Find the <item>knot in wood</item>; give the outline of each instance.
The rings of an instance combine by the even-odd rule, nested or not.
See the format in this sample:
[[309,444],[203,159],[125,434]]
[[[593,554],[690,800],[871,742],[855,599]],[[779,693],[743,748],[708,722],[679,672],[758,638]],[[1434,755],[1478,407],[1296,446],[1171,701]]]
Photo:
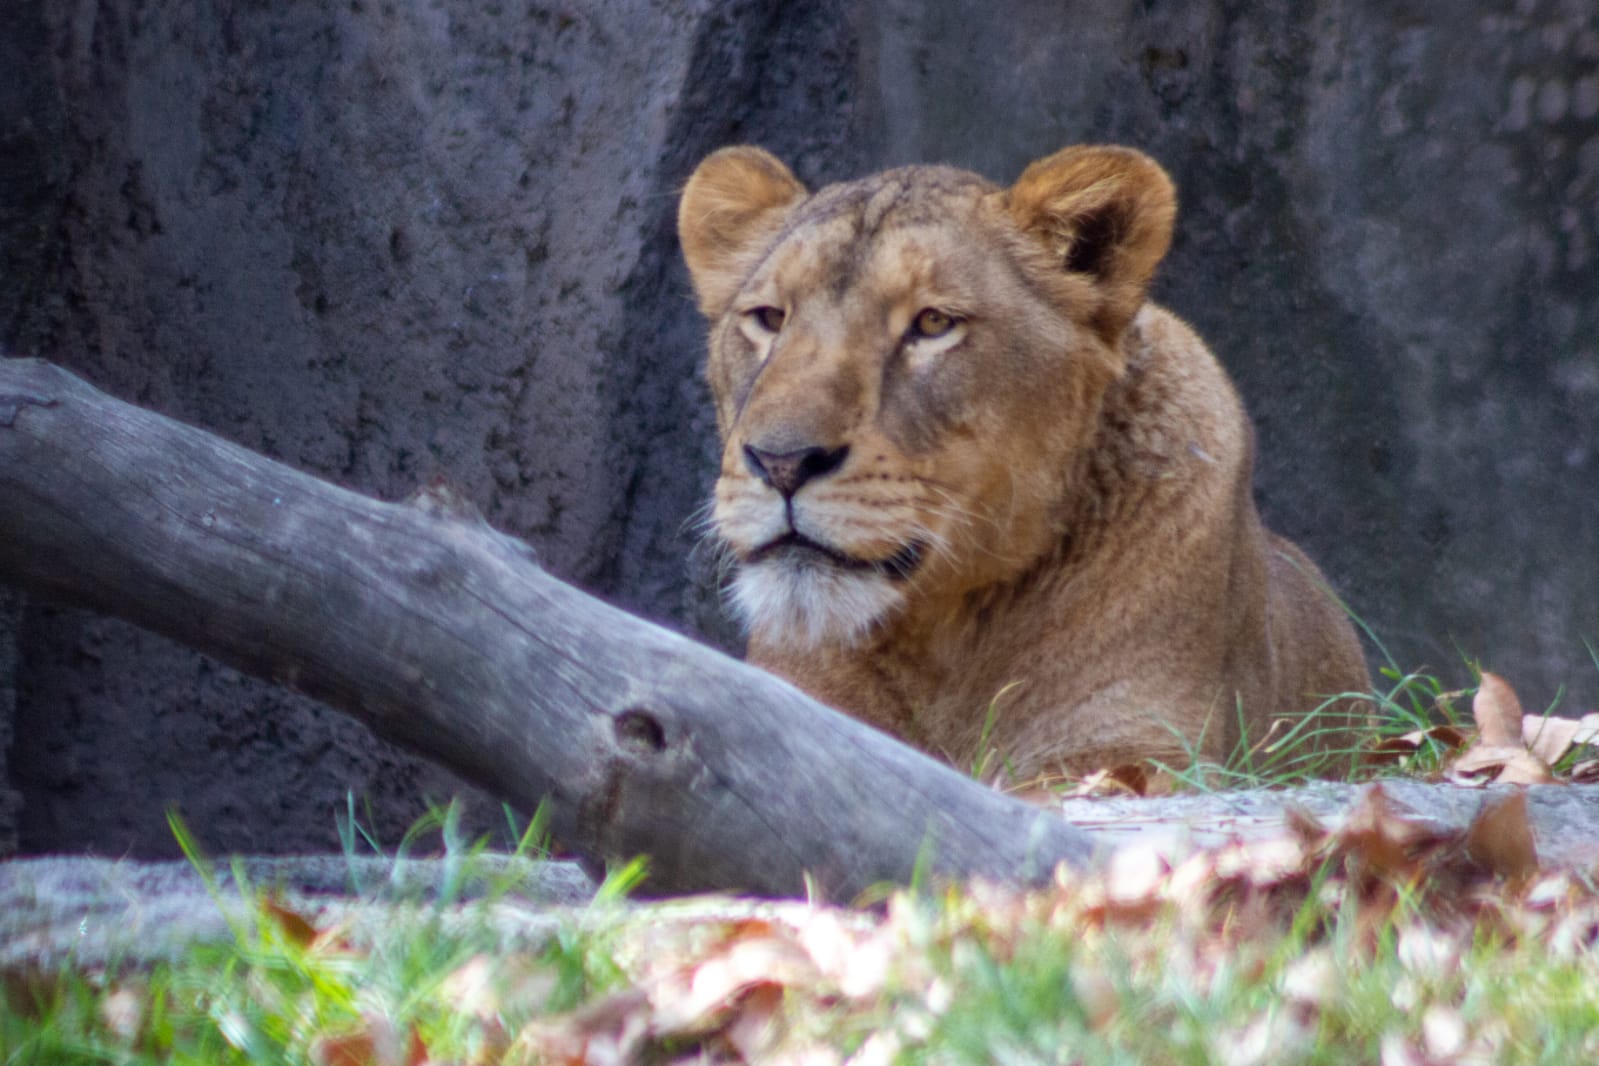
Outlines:
[[622,747],[635,753],[652,754],[662,752],[666,746],[665,729],[657,716],[648,710],[636,707],[627,709],[615,718],[613,726],[616,738]]

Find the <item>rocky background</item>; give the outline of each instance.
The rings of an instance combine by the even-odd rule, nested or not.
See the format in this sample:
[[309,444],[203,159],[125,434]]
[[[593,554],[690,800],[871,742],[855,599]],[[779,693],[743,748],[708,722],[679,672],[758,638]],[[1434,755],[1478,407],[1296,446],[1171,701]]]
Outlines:
[[[953,161],[1007,182],[1030,160],[1069,142],[1112,141],[1141,146],[1170,168],[1183,194],[1178,234],[1155,295],[1198,327],[1237,377],[1260,430],[1259,499],[1269,522],[1307,546],[1400,665],[1468,683],[1464,654],[1508,676],[1529,703],[1586,711],[1599,701],[1599,606],[1599,16],[1587,0],[1435,5],[1354,0],[1260,4],[973,0],[581,0],[462,5],[436,0],[197,5],[169,0],[17,0],[0,7],[0,347],[60,361],[116,395],[199,425],[313,473],[388,499],[442,473],[502,528],[529,539],[553,572],[654,619],[734,645],[694,523],[713,471],[713,426],[697,367],[702,339],[671,227],[676,192],[699,156],[733,140],[766,144],[813,185],[908,161]],[[329,712],[128,626],[0,591],[0,850],[176,855],[165,811],[177,805],[208,849],[274,852],[330,847],[349,792],[386,841],[459,784]]]

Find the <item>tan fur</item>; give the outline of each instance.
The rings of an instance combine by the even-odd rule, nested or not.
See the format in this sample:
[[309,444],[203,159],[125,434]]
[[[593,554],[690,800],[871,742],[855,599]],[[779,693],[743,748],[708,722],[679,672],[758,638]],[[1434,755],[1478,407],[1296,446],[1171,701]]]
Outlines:
[[708,367],[724,449],[712,517],[738,566],[735,595],[750,628],[749,658],[829,703],[960,765],[972,759],[996,698],[991,742],[1020,774],[1082,771],[1142,759],[1224,758],[1240,740],[1240,717],[1256,738],[1273,716],[1311,711],[1324,696],[1369,687],[1357,638],[1314,567],[1297,549],[1262,528],[1251,498],[1253,434],[1227,375],[1187,324],[1144,299],[1147,285],[1171,238],[1176,193],[1159,165],[1128,148],[1070,147],[1032,165],[1008,191],[950,167],[909,167],[809,194],[780,162],[760,149],[739,146],[709,156],[690,179],[680,204],[679,233],[702,309],[711,323]]

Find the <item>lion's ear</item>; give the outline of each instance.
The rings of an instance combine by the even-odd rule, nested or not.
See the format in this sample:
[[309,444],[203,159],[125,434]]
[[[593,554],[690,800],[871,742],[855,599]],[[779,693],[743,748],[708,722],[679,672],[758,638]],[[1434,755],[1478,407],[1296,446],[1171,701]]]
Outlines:
[[807,191],[782,162],[765,150],[748,145],[720,149],[701,162],[687,183],[679,204],[678,225],[680,241],[702,311],[712,319],[725,311],[764,248],[779,230],[789,208],[805,196]]
[[1063,269],[1093,277],[1103,301],[1094,315],[1094,326],[1107,341],[1114,344],[1142,303],[1155,268],[1169,247],[1176,208],[1175,187],[1162,168],[1146,155],[1131,149],[1109,146],[1069,147],[1030,165],[1007,194],[1009,210],[1023,229],[1041,239]]

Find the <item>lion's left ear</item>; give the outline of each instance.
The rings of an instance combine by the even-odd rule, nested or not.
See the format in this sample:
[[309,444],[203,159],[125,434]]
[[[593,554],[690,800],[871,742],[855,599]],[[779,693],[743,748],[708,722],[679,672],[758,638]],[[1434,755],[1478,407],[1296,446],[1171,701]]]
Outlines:
[[1169,247],[1176,210],[1175,187],[1162,168],[1146,155],[1131,149],[1111,146],[1079,146],[1067,148],[1030,165],[1006,194],[1008,208],[1021,227],[1041,239],[1063,269],[1092,277],[1103,300],[1094,315],[1094,327],[1108,343],[1115,344],[1142,303],[1155,268]]
[[779,231],[789,209],[807,195],[806,189],[776,157],[755,146],[736,146],[718,150],[700,163],[685,187],[679,206],[678,225],[680,241],[703,314],[714,319],[725,311],[765,247]]

